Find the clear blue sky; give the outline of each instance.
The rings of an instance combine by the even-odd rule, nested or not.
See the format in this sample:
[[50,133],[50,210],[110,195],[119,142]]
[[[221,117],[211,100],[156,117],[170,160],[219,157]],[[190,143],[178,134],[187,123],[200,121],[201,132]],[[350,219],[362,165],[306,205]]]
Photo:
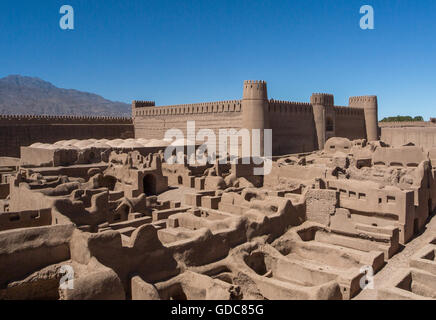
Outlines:
[[[268,81],[269,97],[277,99],[307,101],[312,92],[326,92],[335,94],[336,105],[347,105],[349,95],[377,94],[379,98],[379,117],[401,114],[408,115],[436,116],[435,82],[436,60],[436,0],[305,0],[287,1],[231,0],[197,1],[141,0],[118,1],[112,0],[31,0],[0,0],[0,77],[12,74],[36,76],[62,87],[94,92],[112,100],[129,102],[134,99],[154,100],[160,105],[231,99],[240,99],[242,92],[242,81],[246,79],[260,79]],[[75,11],[75,31],[65,31],[59,28],[59,8],[64,4],[72,5]],[[373,5],[375,12],[375,30],[361,30],[359,8],[365,4]]]

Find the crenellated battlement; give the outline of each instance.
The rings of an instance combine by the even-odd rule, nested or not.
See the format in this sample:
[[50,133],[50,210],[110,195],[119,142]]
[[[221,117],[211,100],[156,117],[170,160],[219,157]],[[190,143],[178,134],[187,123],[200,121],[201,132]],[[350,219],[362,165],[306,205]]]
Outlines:
[[266,85],[266,81],[260,80],[245,80],[244,82],[244,86],[255,85]]
[[316,105],[333,106],[334,104],[334,95],[325,93],[313,93],[310,99],[310,101],[312,105]]
[[85,116],[63,115],[56,116],[42,115],[0,115],[0,124],[15,124],[19,123],[28,124],[45,124],[54,123],[77,124],[109,124],[113,123],[122,124],[131,124],[133,119],[125,117],[103,117]]
[[363,104],[370,103],[376,103],[377,101],[377,96],[373,95],[368,95],[370,96],[358,96],[350,97],[349,100],[349,105]]
[[271,112],[281,112],[285,113],[289,112],[296,113],[312,113],[313,111],[312,105],[309,103],[301,102],[287,101],[271,99],[269,100],[269,104],[268,111]]
[[175,105],[163,106],[157,106],[154,108],[146,108],[142,110],[133,110],[133,114],[135,117],[142,116],[153,116],[176,115],[192,114],[211,113],[234,112],[241,112],[241,100],[226,100],[224,101],[211,102],[188,104]]
[[357,107],[341,106],[334,106],[334,110],[336,115],[339,116],[363,116],[364,114],[364,109],[362,108]]
[[133,100],[132,103],[132,108],[139,108],[150,107],[155,106],[155,101],[147,101],[137,100]]
[[243,100],[266,100],[268,99],[267,90],[267,84],[265,81],[259,80],[246,80],[245,82],[244,80],[243,93]]
[[394,121],[390,122],[380,122],[378,123],[379,127],[383,128],[398,127],[432,127],[436,126],[436,123],[429,121]]
[[272,103],[276,103],[290,105],[304,106],[308,106],[308,107],[312,106],[312,104],[307,102],[302,102],[290,101],[282,100],[270,99],[269,102]]

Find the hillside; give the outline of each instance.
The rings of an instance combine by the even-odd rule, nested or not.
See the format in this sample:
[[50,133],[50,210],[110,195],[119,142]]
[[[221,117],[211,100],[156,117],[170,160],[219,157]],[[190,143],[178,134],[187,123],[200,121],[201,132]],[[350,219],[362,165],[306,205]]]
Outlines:
[[111,101],[93,93],[83,92],[76,90],[59,88],[50,83],[38,78],[15,75],[11,75],[0,79],[0,114],[17,114],[48,115],[76,115],[99,116],[131,116],[130,105],[125,103]]

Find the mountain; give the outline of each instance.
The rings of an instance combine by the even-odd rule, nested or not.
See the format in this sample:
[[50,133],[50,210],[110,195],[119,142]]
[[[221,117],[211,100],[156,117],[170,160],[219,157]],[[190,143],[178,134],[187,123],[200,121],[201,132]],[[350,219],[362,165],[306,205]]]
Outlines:
[[120,116],[131,117],[131,106],[125,103],[110,101],[98,95],[71,89],[65,89],[59,88],[50,83],[38,78],[16,75],[11,75],[0,79],[0,114],[41,115],[75,115],[98,116]]

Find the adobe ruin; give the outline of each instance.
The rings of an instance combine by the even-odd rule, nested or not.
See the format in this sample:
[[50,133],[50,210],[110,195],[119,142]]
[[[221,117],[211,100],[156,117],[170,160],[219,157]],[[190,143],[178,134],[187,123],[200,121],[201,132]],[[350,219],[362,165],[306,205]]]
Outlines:
[[[435,221],[431,219],[436,208],[436,149],[412,145],[390,146],[378,139],[376,97],[350,98],[351,107],[333,107],[333,96],[314,95],[310,104],[304,106],[261,99],[252,99],[245,89],[243,101],[176,107],[154,107],[152,102],[134,103],[136,138],[63,140],[52,143],[37,143],[21,147],[21,158],[0,158],[0,299],[130,299],[134,300],[177,299],[304,299],[319,300],[378,299],[436,299]],[[274,112],[284,112],[283,119],[292,114],[313,119],[307,146],[287,143],[284,150],[296,152],[274,156],[270,175],[253,175],[254,163],[176,164],[166,160],[163,154],[169,142],[162,139],[157,120],[185,113],[180,119],[201,117],[200,126],[205,126],[214,116],[234,119],[227,126],[239,123],[254,128],[267,127],[265,120],[256,122],[260,113],[243,114],[248,107],[266,111],[269,123],[274,123]],[[273,145],[275,153],[282,152],[280,137],[297,128],[281,128]],[[266,88],[263,82],[245,82],[255,89]],[[151,116],[149,132],[144,127],[147,116]],[[330,128],[329,114],[332,118],[334,136]],[[186,148],[189,140],[180,142]]]

